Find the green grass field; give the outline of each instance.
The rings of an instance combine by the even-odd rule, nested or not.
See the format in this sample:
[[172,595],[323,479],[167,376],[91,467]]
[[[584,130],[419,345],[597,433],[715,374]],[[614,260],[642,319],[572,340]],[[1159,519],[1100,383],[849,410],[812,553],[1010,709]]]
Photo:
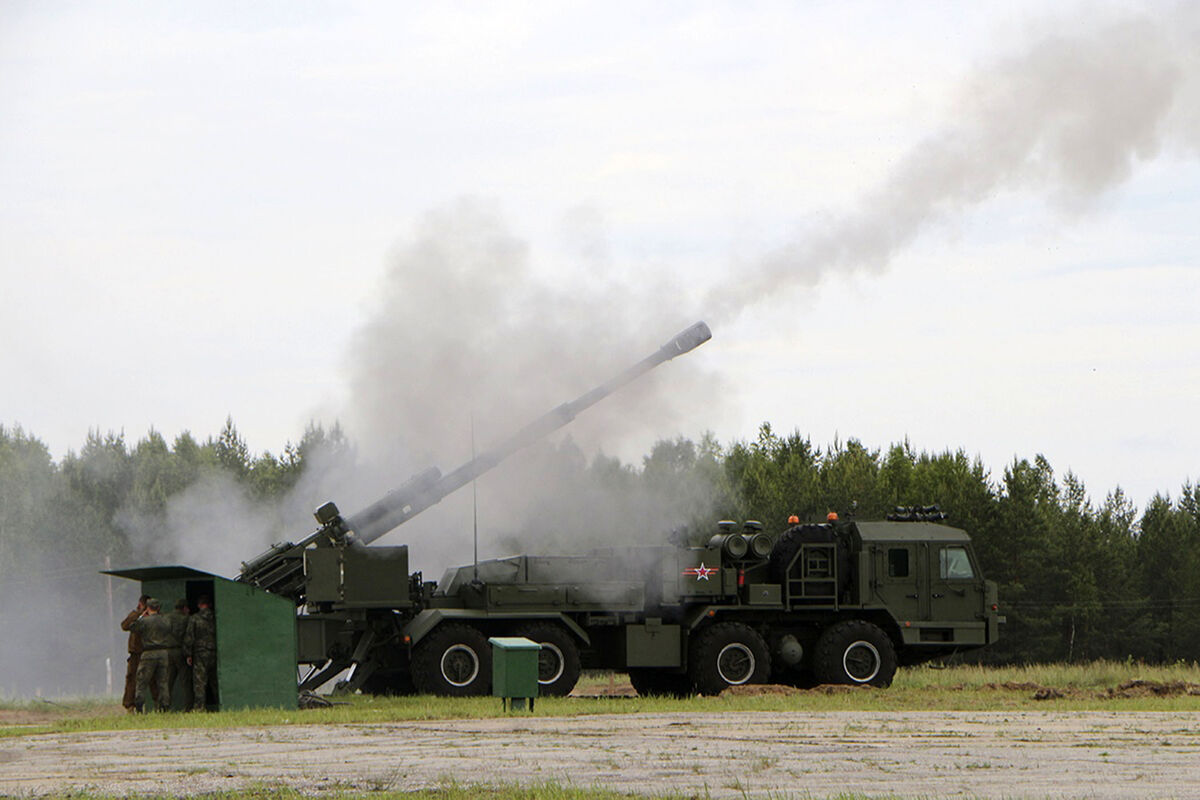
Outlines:
[[[996,668],[962,666],[945,668],[921,667],[901,670],[891,689],[823,687],[807,691],[786,690],[781,687],[750,687],[716,696],[681,699],[599,696],[538,699],[537,716],[679,712],[766,711],[822,712],[827,711],[1009,711],[1013,710],[1200,711],[1200,665],[1151,666],[1120,662],[1098,662],[1080,665],[1044,665]],[[337,706],[312,710],[240,710],[204,714],[186,713],[127,715],[112,699],[33,700],[0,702],[0,736],[18,736],[36,733],[106,730],[370,723],[502,716],[499,699],[491,698],[385,697],[356,696],[336,699]],[[623,676],[587,675],[580,688],[597,695],[622,686]]]

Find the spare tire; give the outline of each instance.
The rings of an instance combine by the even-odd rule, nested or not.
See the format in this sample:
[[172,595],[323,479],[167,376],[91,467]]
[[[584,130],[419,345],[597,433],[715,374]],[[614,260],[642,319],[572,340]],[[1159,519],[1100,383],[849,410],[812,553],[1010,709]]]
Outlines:
[[773,548],[768,560],[768,574],[772,582],[783,583],[791,577],[800,577],[803,565],[798,564],[794,566],[790,575],[788,568],[801,549],[803,544],[836,544],[836,565],[837,575],[836,594],[841,597],[847,589],[850,581],[850,567],[849,548],[845,539],[830,524],[807,524],[793,526],[781,535]]

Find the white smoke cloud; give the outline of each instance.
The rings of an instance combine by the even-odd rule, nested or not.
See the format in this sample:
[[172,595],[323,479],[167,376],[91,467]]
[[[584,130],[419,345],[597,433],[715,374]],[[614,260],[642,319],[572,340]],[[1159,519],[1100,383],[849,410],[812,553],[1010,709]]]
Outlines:
[[965,212],[1004,191],[1026,189],[1041,193],[1058,209],[1077,213],[1088,206],[1099,194],[1128,179],[1136,167],[1166,151],[1195,155],[1200,141],[1200,9],[1192,3],[1103,20],[1072,20],[1034,34],[1034,41],[1025,51],[984,63],[958,88],[945,123],[906,153],[877,188],[864,196],[850,213],[818,215],[807,229],[758,260],[730,273],[710,294],[705,307],[717,321],[733,317],[763,298],[788,289],[811,286],[833,271],[882,271],[896,253],[932,224]]
[[[677,300],[682,292],[668,280],[647,279],[637,289],[592,272],[583,287],[559,288],[553,274],[539,273],[528,245],[508,230],[493,204],[468,198],[430,213],[412,238],[397,248],[368,318],[356,338],[350,354],[352,402],[346,427],[364,451],[360,478],[338,502],[344,511],[354,511],[421,469],[437,464],[445,473],[472,458],[472,428],[477,452],[485,451],[560,404],[573,400],[652,352],[694,320]],[[672,434],[676,422],[702,405],[720,406],[719,381],[684,356],[648,374],[587,411],[567,428],[574,447],[559,450],[545,442],[516,457],[478,483],[489,551],[498,537],[530,542],[564,538],[560,512],[595,521],[622,517],[635,499],[598,494],[571,465],[576,456],[583,460],[630,437]],[[404,527],[403,540],[453,540],[448,553],[460,559],[469,549],[468,489]],[[596,214],[581,208],[568,216],[563,235],[578,237],[580,257],[590,266],[602,265],[607,257]]]

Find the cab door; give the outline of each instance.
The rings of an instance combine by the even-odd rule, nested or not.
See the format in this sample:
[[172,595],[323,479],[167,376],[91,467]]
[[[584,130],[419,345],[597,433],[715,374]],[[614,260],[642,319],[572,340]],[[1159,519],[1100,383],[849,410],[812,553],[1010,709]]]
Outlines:
[[962,543],[939,543],[930,547],[929,559],[931,619],[938,622],[964,623],[963,628],[956,640],[969,629],[973,630],[982,618],[984,604],[984,583],[978,576],[978,571],[970,549]]
[[874,586],[878,598],[892,613],[900,623],[922,620],[927,616],[928,593],[921,590],[925,569],[924,544],[912,542],[885,542],[874,546],[875,577]]

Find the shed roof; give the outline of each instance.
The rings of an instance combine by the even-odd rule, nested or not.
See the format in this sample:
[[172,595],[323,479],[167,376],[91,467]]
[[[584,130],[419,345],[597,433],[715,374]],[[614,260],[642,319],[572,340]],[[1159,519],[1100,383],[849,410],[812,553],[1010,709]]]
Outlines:
[[138,581],[149,581],[179,579],[208,579],[231,580],[222,576],[198,570],[194,568],[180,565],[163,565],[103,571],[101,573]]

